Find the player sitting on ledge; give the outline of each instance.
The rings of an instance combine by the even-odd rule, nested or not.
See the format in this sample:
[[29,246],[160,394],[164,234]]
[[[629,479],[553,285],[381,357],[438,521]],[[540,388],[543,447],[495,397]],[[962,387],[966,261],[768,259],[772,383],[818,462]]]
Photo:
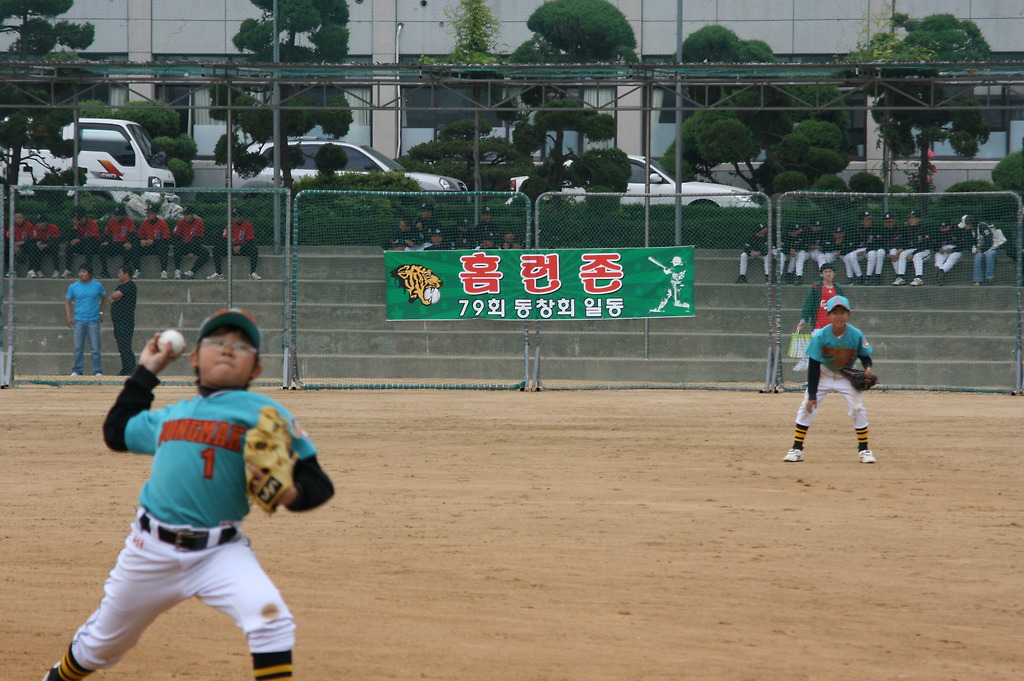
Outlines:
[[803,446],[806,435],[821,403],[830,392],[838,392],[843,395],[849,407],[849,411],[858,439],[858,454],[860,463],[875,463],[876,459],[868,446],[868,418],[861,394],[842,373],[843,369],[852,368],[859,357],[867,376],[872,376],[871,347],[861,331],[848,323],[851,311],[849,299],[837,294],[826,303],[826,310],[831,323],[818,331],[811,338],[806,353],[809,359],[807,386],[804,399],[797,413],[794,441],[792,447],[784,458],[785,462],[803,462]]
[[[250,507],[248,496],[268,511],[280,504],[295,512],[323,505],[333,494],[333,485],[316,460],[317,449],[291,415],[274,400],[246,389],[261,373],[259,353],[261,334],[252,316],[235,308],[215,312],[201,324],[197,344],[189,358],[197,379],[198,396],[151,412],[158,375],[181,351],[170,343],[159,344],[159,333],[146,343],[134,374],[126,381],[103,426],[105,442],[114,450],[153,455],[152,473],[139,494],[139,508],[128,537],[105,584],[105,593],[98,608],[78,630],[61,661],[48,672],[43,681],[78,681],[98,669],[113,668],[134,645],[157,616],[193,596],[233,618],[247,638],[256,681],[291,681],[295,632],[293,617],[275,585],[263,570],[241,527]],[[254,449],[263,455],[275,451],[287,467],[262,469],[249,463]]]

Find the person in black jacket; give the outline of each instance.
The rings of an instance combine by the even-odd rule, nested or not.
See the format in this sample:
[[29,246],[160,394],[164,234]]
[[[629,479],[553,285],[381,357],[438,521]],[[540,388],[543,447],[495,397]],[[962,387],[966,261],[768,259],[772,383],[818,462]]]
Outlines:
[[136,364],[133,342],[133,337],[135,325],[135,313],[137,298],[137,286],[132,278],[131,265],[123,265],[119,268],[118,275],[119,285],[110,296],[111,303],[110,307],[114,334],[121,360],[120,376],[130,376],[134,371]]

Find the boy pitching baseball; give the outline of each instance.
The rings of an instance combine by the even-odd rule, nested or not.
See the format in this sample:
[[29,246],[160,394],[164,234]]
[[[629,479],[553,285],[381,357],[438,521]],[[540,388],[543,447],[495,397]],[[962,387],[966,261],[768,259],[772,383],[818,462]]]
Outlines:
[[842,369],[852,367],[859,358],[867,375],[872,376],[871,347],[861,331],[848,323],[851,311],[848,298],[837,294],[827,301],[826,308],[830,324],[814,332],[807,349],[809,360],[806,394],[797,414],[794,441],[792,447],[784,458],[785,462],[803,462],[803,444],[818,408],[826,396],[833,391],[842,393],[849,407],[849,414],[857,434],[859,462],[864,463],[875,463],[875,458],[868,445],[868,420],[861,393],[840,373]]
[[[196,376],[198,396],[151,412],[158,375],[174,358],[172,345],[159,346],[159,333],[148,341],[133,372],[107,416],[103,428],[105,442],[114,450],[153,455],[151,474],[140,492],[138,513],[107,582],[99,607],[76,632],[61,661],[48,672],[43,681],[79,681],[98,669],[112,668],[137,642],[150,623],[179,602],[195,597],[232,618],[247,638],[256,681],[291,681],[295,623],[277,588],[262,569],[241,528],[249,509],[248,488],[257,499],[271,481],[278,482],[272,502],[297,512],[324,504],[333,494],[333,484],[317,463],[315,446],[289,413],[274,400],[246,389],[262,373],[259,355],[261,335],[254,319],[245,311],[233,308],[216,312],[202,323],[190,360]],[[277,448],[291,469],[291,480],[247,463],[248,450]]]

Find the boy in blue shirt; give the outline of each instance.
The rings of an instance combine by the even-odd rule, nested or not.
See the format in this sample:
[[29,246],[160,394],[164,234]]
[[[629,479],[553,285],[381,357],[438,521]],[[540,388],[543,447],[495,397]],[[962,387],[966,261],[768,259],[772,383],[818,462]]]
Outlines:
[[847,322],[850,316],[850,303],[846,297],[837,294],[827,301],[826,309],[831,323],[815,332],[810,341],[806,353],[809,358],[807,389],[802,403],[797,414],[793,446],[783,460],[787,462],[803,462],[803,442],[820,405],[828,393],[835,391],[843,395],[849,407],[849,414],[857,434],[858,442],[858,455],[860,463],[875,463],[876,459],[868,446],[868,418],[862,399],[862,393],[854,388],[851,382],[840,373],[843,368],[853,367],[859,357],[866,374],[872,375],[871,347],[861,331]]
[[[251,314],[233,307],[211,314],[201,325],[197,344],[188,357],[196,376],[197,396],[151,411],[158,375],[174,358],[170,345],[160,348],[158,333],[146,343],[136,368],[108,414],[103,426],[104,439],[111,449],[153,456],[152,471],[138,498],[139,506],[124,547],[106,581],[100,606],[78,630],[60,662],[49,671],[43,681],[80,681],[97,670],[111,668],[132,648],[152,621],[176,604],[193,597],[233,618],[247,638],[255,680],[291,681],[295,623],[279,591],[261,567],[241,526],[250,509],[247,488],[255,495],[268,473],[246,462],[243,453],[247,447],[287,446],[294,462],[293,483],[281,493],[278,504],[296,512],[319,507],[334,494],[333,484],[318,464],[316,447],[292,415],[273,399],[247,389],[263,370],[260,361],[261,332]],[[275,445],[262,436],[262,414],[274,411],[288,431],[288,443]],[[247,468],[253,479],[247,483]]]

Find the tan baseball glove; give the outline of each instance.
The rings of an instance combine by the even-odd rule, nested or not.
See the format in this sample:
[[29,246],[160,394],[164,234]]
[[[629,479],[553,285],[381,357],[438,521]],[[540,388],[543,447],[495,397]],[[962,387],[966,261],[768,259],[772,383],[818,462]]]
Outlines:
[[293,470],[297,456],[292,455],[291,444],[291,436],[285,421],[273,406],[266,406],[260,410],[260,414],[257,424],[246,432],[244,452],[244,460],[267,475],[254,487],[253,482],[254,478],[253,471],[246,466],[247,488],[254,501],[267,513],[274,513],[282,494],[294,485],[293,478]]

